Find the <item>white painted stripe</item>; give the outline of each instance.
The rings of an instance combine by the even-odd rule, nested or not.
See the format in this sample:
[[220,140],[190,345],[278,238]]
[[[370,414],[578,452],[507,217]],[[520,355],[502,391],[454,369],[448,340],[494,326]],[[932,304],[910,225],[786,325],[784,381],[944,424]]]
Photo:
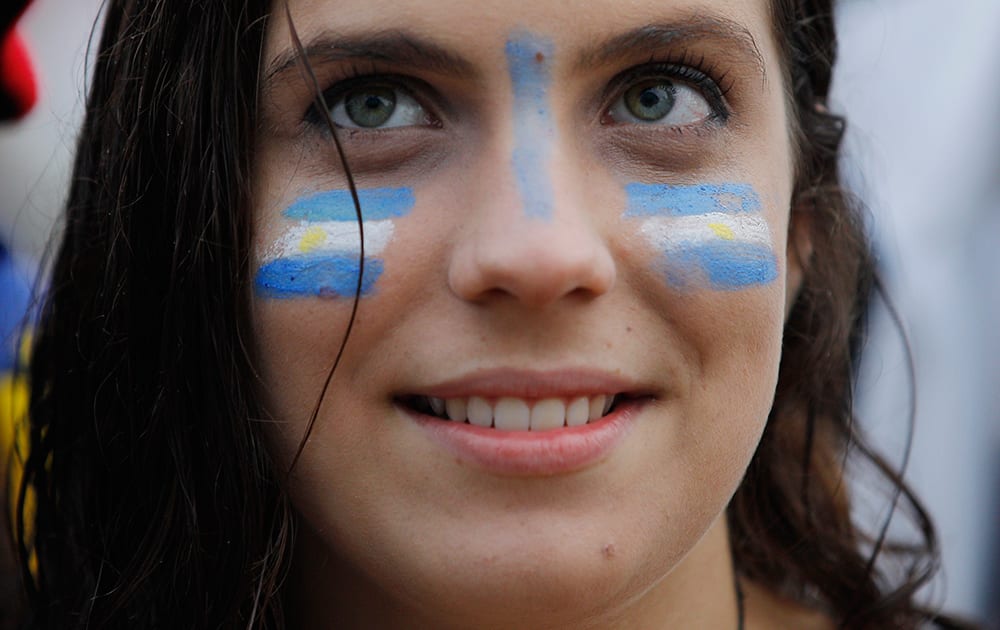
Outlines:
[[[660,248],[672,248],[683,244],[704,243],[729,240],[734,242],[757,243],[767,246],[771,245],[770,231],[767,223],[761,215],[747,214],[710,213],[702,215],[650,217],[642,221],[641,231],[651,243]],[[719,231],[732,233],[732,239],[723,238]]]
[[[299,256],[311,253],[359,253],[359,231],[356,223],[347,221],[301,221],[287,227],[266,253],[265,262],[278,258]],[[394,221],[386,220],[364,221],[365,249],[366,257],[380,255],[392,238],[394,230]]]

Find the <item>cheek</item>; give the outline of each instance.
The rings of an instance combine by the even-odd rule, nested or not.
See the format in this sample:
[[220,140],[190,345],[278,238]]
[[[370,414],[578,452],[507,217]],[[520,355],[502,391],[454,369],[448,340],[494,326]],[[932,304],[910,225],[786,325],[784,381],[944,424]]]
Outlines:
[[323,389],[325,381],[340,344],[340,335],[321,331],[342,331],[349,316],[350,304],[335,306],[324,300],[261,300],[257,301],[254,311],[257,353],[259,358],[265,405],[270,420],[282,428],[277,445],[287,440],[285,434],[295,434],[295,441],[299,438]]
[[[668,445],[656,487],[669,494],[663,503],[698,505],[698,496],[713,497],[708,510],[721,509],[736,487],[756,447],[772,405],[780,360],[784,302],[784,239],[781,235],[787,221],[777,209],[784,207],[769,188],[763,196],[751,184],[734,182],[680,186],[631,184],[626,187],[627,206],[622,219],[630,226],[629,239],[637,251],[627,254],[638,273],[633,281],[643,286],[651,319],[648,328],[661,330],[668,353],[662,361],[683,364],[684,369],[666,376],[673,390],[663,403],[663,415],[679,421],[657,425],[649,444]],[[679,478],[693,482],[688,485],[678,483]],[[649,459],[658,455],[650,450]]]
[[[307,194],[292,202],[277,219],[261,221],[261,236],[256,247],[257,268],[255,278],[254,322],[266,407],[270,414],[272,443],[282,460],[293,456],[323,389],[340,347],[356,293],[366,302],[378,297],[385,282],[385,258],[393,246],[398,220],[409,215],[416,201],[411,188],[374,188],[357,190],[364,222],[359,230],[354,198],[346,189]],[[350,378],[352,366],[349,361],[338,369],[338,381]],[[364,235],[363,266],[361,254],[362,230]]]
[[626,187],[627,207],[623,218],[635,224],[649,246],[658,253],[655,264],[669,286],[681,290],[708,289],[718,291],[732,291],[770,284],[778,278],[778,261],[771,240],[770,229],[763,215],[759,196],[752,185],[741,183],[707,184],[678,186],[674,185],[633,183]]
[[337,190],[303,196],[284,211],[280,224],[271,230],[273,235],[258,257],[259,263],[255,279],[255,295],[261,299],[353,298],[356,292],[365,297],[373,292],[383,272],[383,255],[393,238],[396,220],[409,214],[416,202],[411,188],[380,188],[358,190],[358,200],[363,218],[364,258],[361,264],[362,241],[354,199],[349,191]]

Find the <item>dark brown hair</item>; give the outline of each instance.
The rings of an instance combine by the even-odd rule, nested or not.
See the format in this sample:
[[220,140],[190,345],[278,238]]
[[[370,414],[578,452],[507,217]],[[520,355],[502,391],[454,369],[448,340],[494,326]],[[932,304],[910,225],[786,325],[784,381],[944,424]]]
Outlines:
[[[873,290],[879,287],[861,212],[842,186],[838,167],[845,120],[829,111],[827,104],[837,44],[831,0],[775,0],[771,8],[785,65],[785,83],[792,116],[791,127],[797,159],[791,228],[807,230],[811,252],[797,252],[805,268],[804,280],[785,326],[782,357],[775,400],[761,443],[728,510],[731,543],[739,573],[779,593],[829,614],[842,628],[912,628],[937,617],[917,607],[913,593],[934,575],[940,560],[931,520],[898,471],[868,445],[856,425],[852,406],[854,378],[865,334],[865,317]],[[906,543],[887,541],[888,520],[873,527],[857,527],[852,519],[845,468],[848,462],[866,471],[869,482],[884,484],[891,519],[899,505],[916,530]]]
[[[250,326],[252,202],[249,183],[257,113],[257,91],[268,2],[208,0],[186,2],[116,0],[109,2],[68,200],[65,230],[41,316],[31,368],[31,449],[18,499],[17,532],[32,627],[284,627],[279,584],[290,557],[293,518],[276,469],[262,444]],[[778,391],[764,439],[728,512],[735,559],[740,575],[824,611],[848,628],[913,628],[923,616],[914,607],[912,593],[936,565],[936,551],[930,523],[897,474],[860,442],[852,423],[851,384],[873,272],[862,223],[840,187],[837,162],[843,122],[825,110],[835,43],[830,1],[773,0],[775,30],[784,54],[799,163],[792,216],[809,227],[812,240],[805,281],[786,327]],[[899,549],[865,537],[851,522],[842,467],[849,447],[871,462],[909,502],[923,538],[921,544]],[[875,558],[890,555],[906,558],[915,569],[896,582],[880,572]],[[30,490],[38,501],[32,524],[26,529],[24,499]]]
[[[79,141],[62,237],[40,319],[31,365],[30,450],[23,477],[38,500],[29,540],[23,522],[17,524],[32,626],[51,628],[178,628],[280,626],[281,613],[277,587],[287,545],[289,512],[255,425],[257,378],[250,354],[250,175],[257,114],[257,84],[268,6],[266,0],[172,2],[109,1]],[[29,572],[30,553],[37,557],[37,570]],[[17,514],[24,517],[22,489]]]

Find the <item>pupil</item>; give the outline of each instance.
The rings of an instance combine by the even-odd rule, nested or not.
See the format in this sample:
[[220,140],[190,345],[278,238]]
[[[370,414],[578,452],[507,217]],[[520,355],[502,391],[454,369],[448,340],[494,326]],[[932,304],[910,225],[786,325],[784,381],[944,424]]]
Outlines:
[[658,104],[661,98],[651,89],[646,89],[648,90],[644,91],[640,98],[640,103],[645,107],[652,107]]

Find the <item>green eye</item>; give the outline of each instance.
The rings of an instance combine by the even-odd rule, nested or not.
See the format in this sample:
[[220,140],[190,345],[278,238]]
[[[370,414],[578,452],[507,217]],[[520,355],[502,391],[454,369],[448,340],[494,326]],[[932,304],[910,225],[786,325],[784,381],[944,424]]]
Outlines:
[[371,130],[424,125],[431,124],[432,119],[424,108],[410,93],[407,89],[385,81],[375,80],[352,81],[347,87],[333,86],[329,97],[330,113],[333,123],[342,128]]
[[[607,111],[610,122],[617,123],[677,127],[699,124],[716,117],[725,115],[725,111],[720,104],[714,109],[709,100],[721,101],[721,96],[713,97],[715,91],[714,82],[703,85],[693,85],[686,81],[675,81],[667,76],[648,76],[630,83],[627,88],[617,96]],[[694,78],[703,83],[711,80]]]
[[663,119],[673,110],[676,99],[676,90],[670,82],[659,82],[651,84],[639,84],[628,89],[624,95],[624,101],[629,113],[640,121],[653,122]]
[[363,89],[351,92],[345,95],[344,100],[345,113],[355,125],[365,128],[374,128],[382,126],[390,120],[396,108],[396,97],[395,90],[387,87],[377,86],[371,86]]

